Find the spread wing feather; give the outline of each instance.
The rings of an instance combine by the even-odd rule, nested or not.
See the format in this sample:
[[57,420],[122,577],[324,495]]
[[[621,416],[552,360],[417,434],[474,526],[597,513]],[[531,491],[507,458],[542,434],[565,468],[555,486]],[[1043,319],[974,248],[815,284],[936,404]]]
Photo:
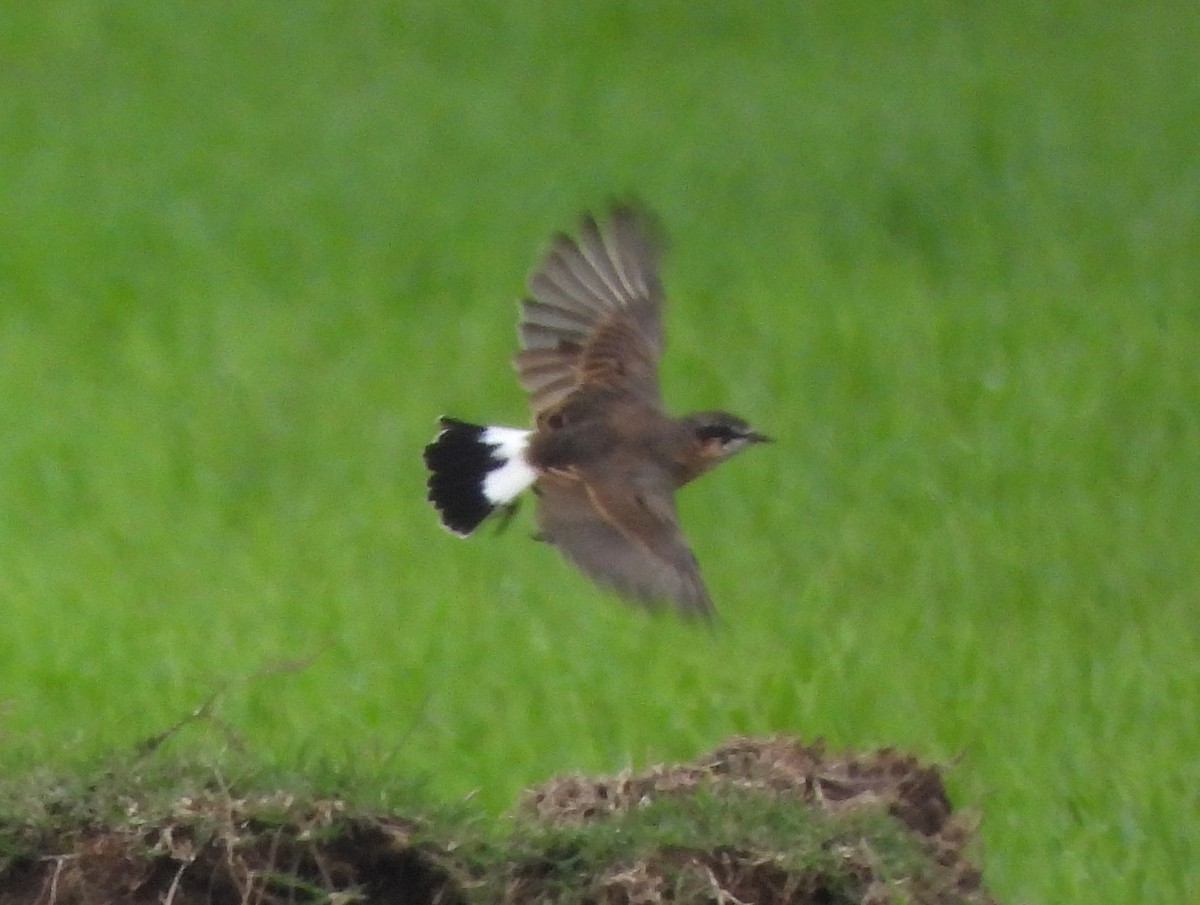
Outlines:
[[565,477],[542,480],[538,499],[537,518],[540,535],[555,546],[583,572],[597,582],[637,602],[651,606],[671,603],[687,616],[710,618],[715,610],[700,574],[699,566],[678,525],[672,494],[668,491],[642,495],[625,486],[599,485]]
[[577,241],[559,234],[527,282],[530,297],[522,303],[518,331],[522,351],[514,358],[519,378],[529,397],[536,418],[560,405],[582,386],[626,392],[658,402],[657,362],[662,348],[661,308],[664,301],[657,275],[658,250],[643,216],[629,207],[614,208],[603,228],[589,215],[582,220]]

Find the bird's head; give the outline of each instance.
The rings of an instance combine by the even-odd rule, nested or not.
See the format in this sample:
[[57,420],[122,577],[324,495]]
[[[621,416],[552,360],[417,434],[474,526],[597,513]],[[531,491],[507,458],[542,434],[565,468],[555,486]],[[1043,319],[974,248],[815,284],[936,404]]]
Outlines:
[[699,463],[698,473],[706,471],[750,445],[772,441],[770,438],[753,429],[747,422],[736,416],[721,411],[709,411],[690,414],[683,419],[683,423],[695,439]]

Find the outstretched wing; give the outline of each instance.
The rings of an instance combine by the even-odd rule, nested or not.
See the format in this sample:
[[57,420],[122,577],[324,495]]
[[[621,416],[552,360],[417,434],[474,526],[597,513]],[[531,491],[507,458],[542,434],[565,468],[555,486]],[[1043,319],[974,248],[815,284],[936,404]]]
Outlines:
[[596,582],[648,607],[670,601],[685,616],[710,618],[714,611],[696,560],[679,527],[672,494],[668,490],[640,492],[626,484],[591,484],[570,475],[546,475],[539,484],[537,518],[540,536],[557,547],[577,567]]
[[530,295],[521,305],[518,329],[521,350],[514,359],[520,382],[529,395],[535,419],[559,405],[581,387],[629,392],[655,402],[659,399],[657,363],[662,347],[661,308],[664,300],[657,274],[658,249],[644,216],[628,206],[613,209],[602,229],[590,215],[583,218],[577,241],[560,233],[527,282]]

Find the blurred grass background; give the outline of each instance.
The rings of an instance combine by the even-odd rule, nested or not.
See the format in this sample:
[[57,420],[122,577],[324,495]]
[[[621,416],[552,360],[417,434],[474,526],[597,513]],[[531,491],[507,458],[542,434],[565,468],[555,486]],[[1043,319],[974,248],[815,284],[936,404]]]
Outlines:
[[[957,802],[981,812],[986,879],[1003,901],[1184,902],[1200,897],[1200,665],[1200,155],[1200,14],[1194,4],[881,2],[856,11],[830,4],[198,4],[5,1],[0,56],[0,764],[7,775],[47,763],[74,770],[167,727],[230,682],[217,710],[255,757],[279,769],[378,791],[415,779],[446,799],[472,794],[491,812],[555,770],[605,770],[696,754],[730,733],[782,731],[858,747],[894,745],[948,761]],[[522,279],[551,231],[572,228],[580,211],[632,192],[658,211],[671,237],[665,396],[677,410],[724,406],[779,439],[684,493],[683,517],[724,620],[714,635],[620,606],[515,529],[462,544],[442,531],[424,501],[420,451],[441,412],[519,424],[527,417],[508,364]],[[172,742],[177,752],[219,760],[230,736],[200,728]],[[306,669],[251,678],[259,669],[312,656]]]

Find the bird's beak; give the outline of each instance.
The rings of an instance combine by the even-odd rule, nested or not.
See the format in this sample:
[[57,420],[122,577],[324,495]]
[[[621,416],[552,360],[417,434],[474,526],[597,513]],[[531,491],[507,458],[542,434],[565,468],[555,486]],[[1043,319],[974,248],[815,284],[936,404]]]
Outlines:
[[773,438],[755,431],[751,431],[747,436],[747,439],[752,443],[772,443],[774,442]]

